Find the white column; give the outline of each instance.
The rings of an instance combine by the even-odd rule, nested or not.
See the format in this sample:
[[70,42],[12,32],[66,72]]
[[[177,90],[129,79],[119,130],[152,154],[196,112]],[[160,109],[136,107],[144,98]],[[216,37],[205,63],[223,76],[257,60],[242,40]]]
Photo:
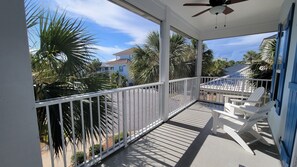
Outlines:
[[164,83],[161,94],[160,108],[162,113],[162,117],[163,121],[167,121],[168,120],[169,106],[168,108],[169,102],[169,58],[170,38],[170,25],[168,19],[168,12],[166,8],[166,15],[165,19],[161,21],[160,28],[160,49],[159,74],[159,81]]
[[197,83],[196,87],[197,85],[197,93],[196,91],[197,95],[197,100],[199,100],[200,94],[200,86],[201,76],[202,68],[202,64],[203,58],[202,60],[203,52],[203,41],[201,40],[200,39],[197,43],[197,48],[196,63],[196,77],[198,77]]
[[0,140],[1,150],[0,148],[1,166],[19,166],[38,167],[42,166],[41,155],[39,144],[39,140],[37,118],[35,108],[34,96],[31,69],[31,64],[28,45],[26,23],[25,24],[24,0],[4,0],[0,2],[0,19],[1,23],[0,30],[0,97],[0,127],[1,131]]

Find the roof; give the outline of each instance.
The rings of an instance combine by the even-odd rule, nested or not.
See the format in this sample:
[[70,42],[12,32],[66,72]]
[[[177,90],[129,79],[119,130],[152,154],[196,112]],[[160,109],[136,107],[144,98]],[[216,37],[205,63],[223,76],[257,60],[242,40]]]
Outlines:
[[113,55],[117,56],[121,56],[132,55],[134,52],[135,48],[131,48],[124,50],[120,52],[113,54]]
[[126,59],[121,59],[117,60],[108,62],[106,62],[106,64],[111,65],[122,64],[126,64],[130,63],[130,60]]
[[265,41],[273,39],[276,39],[277,35],[278,34],[275,34],[273,35],[263,39],[260,45],[261,47],[263,45]]
[[249,69],[249,65],[245,64],[236,64],[232,66],[225,69],[226,73],[226,75],[231,75],[235,73],[244,71],[245,70]]

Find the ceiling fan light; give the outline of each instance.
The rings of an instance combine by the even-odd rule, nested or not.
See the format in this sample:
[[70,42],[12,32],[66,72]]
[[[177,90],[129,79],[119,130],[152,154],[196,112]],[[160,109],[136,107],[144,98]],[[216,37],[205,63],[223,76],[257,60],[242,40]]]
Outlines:
[[222,13],[224,12],[222,11],[224,11],[226,7],[224,6],[216,6],[210,9],[210,13],[216,15]]

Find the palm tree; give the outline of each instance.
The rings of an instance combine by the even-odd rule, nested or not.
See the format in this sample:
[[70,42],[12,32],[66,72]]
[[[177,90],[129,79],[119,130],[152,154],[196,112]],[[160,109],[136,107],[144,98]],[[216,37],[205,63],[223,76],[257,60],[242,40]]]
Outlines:
[[252,64],[254,62],[260,61],[261,59],[261,54],[257,53],[256,52],[251,50],[252,51],[248,51],[245,55],[244,53],[243,61],[247,64]]
[[[140,84],[153,82],[157,82],[159,79],[159,50],[160,52],[159,43],[159,32],[151,32],[147,37],[145,44],[142,47],[138,45],[134,51],[134,56],[131,63],[130,69],[132,74],[132,78],[135,80],[136,84]],[[170,44],[169,67],[169,79],[175,79],[175,78],[188,76],[190,72],[190,67],[187,63],[188,61],[186,56],[184,56],[187,45],[184,37],[177,34],[173,34],[170,38]]]
[[[212,72],[214,71],[212,71],[214,68],[213,55],[213,51],[207,47],[207,46],[204,42],[202,46],[203,51],[202,60],[202,68],[201,75],[204,76],[215,76]],[[194,75],[195,77],[196,63],[196,56],[197,44],[197,40],[192,39],[190,44],[187,45],[186,57],[187,55],[188,57],[187,59],[189,60],[188,64],[190,65],[190,69],[191,71],[189,76],[193,77]],[[223,69],[219,69],[217,70],[221,70]]]
[[126,76],[119,75],[121,74],[118,72],[114,72],[116,73],[112,73],[110,77],[111,79],[111,84],[116,86],[118,88],[122,87],[126,87],[127,85],[128,80],[124,77]]
[[268,63],[271,68],[274,62],[274,59],[276,47],[276,39],[272,39],[270,40],[266,40],[263,45],[262,45],[260,49],[260,53],[264,60]]
[[276,43],[276,39],[272,39],[270,40],[266,40],[260,49],[260,54],[262,58],[263,56],[263,60],[256,62],[254,62],[251,66],[252,73],[251,76],[252,78],[263,79],[271,79],[273,70],[273,66],[275,53]]
[[[35,14],[27,14],[27,18],[28,28],[39,25],[39,30],[37,35],[40,41],[40,47],[36,52],[31,53],[32,59],[32,72],[33,76],[35,97],[37,101],[64,96],[111,88],[108,86],[109,78],[100,74],[95,74],[88,76],[84,76],[93,55],[94,51],[93,47],[95,43],[92,35],[87,33],[81,21],[68,18],[65,13],[61,14],[57,12],[53,15],[42,12],[42,15],[37,17],[38,10]],[[104,122],[110,123],[112,113],[116,119],[116,114],[110,112],[110,101],[108,98],[108,111],[106,116],[104,110],[103,97],[100,97],[100,104],[97,103],[97,99],[87,99],[83,101],[82,106],[79,101],[73,102],[75,133],[76,141],[72,141],[72,134],[70,104],[68,103],[62,104],[62,114],[64,129],[65,141],[62,141],[59,111],[59,105],[53,105],[49,107],[51,130],[53,141],[53,147],[57,156],[62,151],[62,143],[76,143],[81,142],[83,137],[81,120],[84,116],[85,125],[86,139],[90,139],[91,129],[90,111],[89,107],[91,102],[92,107],[94,134],[96,139],[99,134],[106,135],[110,129],[110,125]],[[37,108],[37,115],[41,141],[48,143],[48,131],[47,126],[48,122],[46,114],[45,108]],[[73,80],[81,82],[82,87],[79,89],[74,86]],[[99,105],[101,117],[98,120],[98,105]],[[81,106],[83,109],[83,115],[79,113]],[[101,123],[101,129],[98,128],[99,120]],[[31,18],[33,16],[38,18],[38,20]],[[34,7],[35,11],[40,8]],[[34,20],[34,24],[31,22]]]

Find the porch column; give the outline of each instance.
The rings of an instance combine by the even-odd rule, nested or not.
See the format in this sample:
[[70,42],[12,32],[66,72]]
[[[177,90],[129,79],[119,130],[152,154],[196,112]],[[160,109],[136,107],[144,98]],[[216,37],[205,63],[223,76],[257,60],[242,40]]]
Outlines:
[[35,104],[31,68],[31,64],[28,45],[26,23],[25,19],[24,2],[23,0],[5,0],[0,2],[0,19],[1,23],[0,30],[0,92],[0,127],[1,131],[0,140],[1,150],[0,148],[1,166],[19,166],[38,167],[42,166],[41,156],[38,131],[37,118],[35,108]]
[[160,58],[159,65],[159,81],[164,83],[164,85],[161,94],[160,106],[160,110],[162,114],[162,118],[163,122],[168,120],[169,106],[168,108],[169,102],[169,58],[170,38],[170,25],[168,19],[168,11],[166,6],[165,17],[165,19],[161,21],[160,28],[160,53],[159,60]]
[[196,77],[198,77],[196,84],[198,85],[196,85],[197,89],[197,91],[196,94],[197,92],[196,100],[199,100],[200,96],[200,84],[201,78],[202,68],[202,64],[203,58],[202,60],[203,52],[203,42],[202,40],[198,40],[197,43],[197,47],[196,62]]

